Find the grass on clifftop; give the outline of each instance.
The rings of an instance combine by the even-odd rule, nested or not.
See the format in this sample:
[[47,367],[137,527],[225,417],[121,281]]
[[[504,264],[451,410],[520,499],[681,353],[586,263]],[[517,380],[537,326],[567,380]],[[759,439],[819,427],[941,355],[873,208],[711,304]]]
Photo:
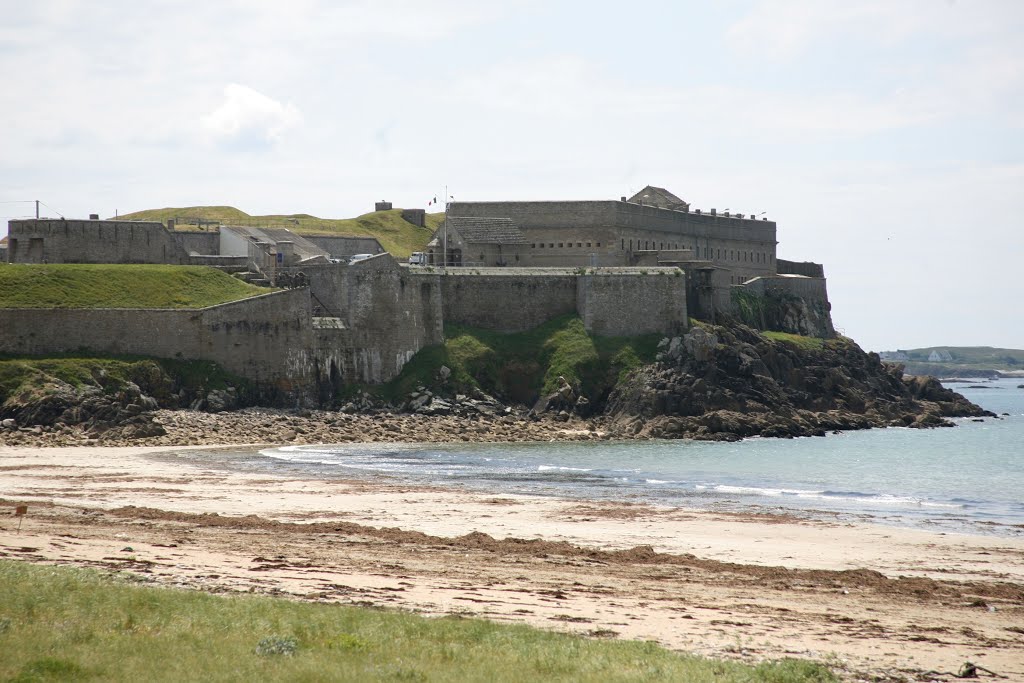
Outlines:
[[127,585],[143,578],[133,574],[110,576],[94,571],[31,565],[25,562],[0,560],[0,679],[19,682],[61,680],[96,681],[485,681],[497,683],[527,681],[688,681],[825,683],[837,680],[824,666],[800,660],[783,660],[752,666],[673,653],[651,642],[598,640],[469,618],[427,618],[404,613],[249,596],[221,597],[195,591]]
[[39,265],[31,264],[5,264],[0,267],[0,308],[201,308],[268,293],[268,289],[250,285],[214,268],[199,266],[82,264]]
[[519,333],[507,334],[455,325],[445,326],[445,344],[423,349],[407,364],[398,378],[384,388],[391,396],[404,396],[420,384],[434,386],[437,371],[443,364],[452,370],[451,382],[460,392],[476,387],[490,394],[521,403],[532,403],[539,394],[553,392],[560,386],[559,376],[563,376],[574,388],[592,401],[600,398],[612,388],[622,374],[642,364],[653,362],[661,335],[654,334],[635,337],[599,337],[588,334],[578,316],[571,314],[553,319],[534,329]]
[[401,218],[401,209],[368,213],[356,218],[344,219],[325,219],[305,214],[252,216],[233,207],[223,206],[204,207],[189,207],[146,210],[120,216],[119,220],[159,221],[166,224],[168,219],[176,219],[178,230],[199,229],[194,223],[190,225],[187,221],[215,221],[222,224],[258,227],[281,227],[289,229],[298,234],[325,234],[341,236],[372,236],[377,238],[385,249],[395,257],[401,259],[407,258],[413,251],[423,251],[432,233],[440,226],[444,213],[426,214],[427,227],[417,227]]

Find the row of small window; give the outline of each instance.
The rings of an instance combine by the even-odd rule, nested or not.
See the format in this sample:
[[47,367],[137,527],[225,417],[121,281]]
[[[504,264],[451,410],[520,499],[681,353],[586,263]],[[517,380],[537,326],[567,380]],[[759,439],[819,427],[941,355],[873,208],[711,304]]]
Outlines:
[[[774,262],[774,257],[771,253],[733,250],[724,250],[720,248],[710,249],[706,245],[703,250],[703,257],[724,260],[766,264]],[[662,250],[666,249],[666,243],[644,240],[642,244],[642,250],[658,249]],[[702,248],[695,245],[693,249],[695,256],[702,257]],[[679,249],[681,245],[669,243],[667,249]],[[621,248],[626,249],[626,241],[624,238],[621,242]],[[633,240],[629,240],[629,250],[633,250]],[[641,249],[641,241],[637,240],[637,250]],[[689,246],[683,245],[684,250]]]
[[[531,243],[531,248],[556,248],[556,243]],[[557,248],[573,248],[574,243],[569,242],[567,243],[557,243]],[[584,248],[584,243],[578,241],[575,245],[576,248]],[[585,244],[586,248],[592,248],[595,244],[591,242],[586,242]],[[597,242],[595,247],[601,247],[601,242]]]

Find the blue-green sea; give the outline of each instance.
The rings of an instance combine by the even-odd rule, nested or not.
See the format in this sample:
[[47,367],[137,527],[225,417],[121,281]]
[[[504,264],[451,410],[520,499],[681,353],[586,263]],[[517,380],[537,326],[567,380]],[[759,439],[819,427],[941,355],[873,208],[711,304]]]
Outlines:
[[279,473],[327,478],[386,477],[414,483],[439,484],[498,493],[525,493],[549,496],[591,498],[735,511],[783,512],[962,532],[1007,535],[1024,534],[1024,387],[1024,378],[974,381],[948,385],[1000,417],[981,420],[959,419],[956,427],[921,430],[898,428],[868,430],[797,439],[749,439],[734,443],[678,441],[436,445],[412,444],[349,444],[334,446],[302,446],[267,449],[246,459],[246,469],[272,469]]

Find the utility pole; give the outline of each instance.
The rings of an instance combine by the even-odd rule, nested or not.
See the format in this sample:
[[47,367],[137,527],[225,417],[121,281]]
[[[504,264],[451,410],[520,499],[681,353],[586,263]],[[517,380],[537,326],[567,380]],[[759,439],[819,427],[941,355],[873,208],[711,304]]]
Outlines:
[[36,199],[38,200],[35,200],[35,217],[38,221],[39,217],[39,210],[40,200]]
[[443,224],[443,253],[442,270],[446,267],[448,258],[447,241],[447,224],[448,202],[448,189],[446,184],[444,193],[445,205],[445,216]]

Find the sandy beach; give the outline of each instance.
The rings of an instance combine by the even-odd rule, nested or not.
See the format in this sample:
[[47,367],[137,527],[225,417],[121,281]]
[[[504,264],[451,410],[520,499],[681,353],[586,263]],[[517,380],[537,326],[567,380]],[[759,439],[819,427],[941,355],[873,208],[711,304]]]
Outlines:
[[[432,615],[456,613],[612,638],[650,639],[677,650],[752,661],[790,656],[826,661],[848,680],[949,680],[927,671],[955,671],[968,660],[1014,680],[1024,680],[1024,539],[962,535],[764,514],[735,514],[643,505],[475,493],[382,480],[326,481],[251,473],[225,466],[223,458],[178,457],[185,447],[0,447],[0,558],[134,572],[156,585],[186,587],[216,592],[256,592],[299,599],[387,607]],[[13,506],[29,504],[19,534]]]

